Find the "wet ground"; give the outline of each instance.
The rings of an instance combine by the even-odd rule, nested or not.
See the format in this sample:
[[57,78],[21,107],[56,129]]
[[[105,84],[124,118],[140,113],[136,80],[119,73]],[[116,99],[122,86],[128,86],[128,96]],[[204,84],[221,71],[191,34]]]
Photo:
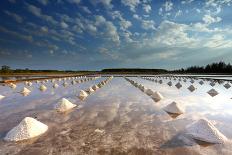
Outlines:
[[[122,77],[115,77],[106,85],[87,97],[85,100],[81,101],[77,96],[81,89],[85,89],[107,78],[103,77],[98,79],[79,84],[71,85],[71,80],[67,80],[69,84],[66,88],[61,85],[64,82],[59,82],[60,87],[54,89],[51,82],[45,83],[48,88],[46,91],[42,92],[38,89],[40,84],[33,83],[32,87],[28,87],[32,92],[27,96],[23,96],[18,92],[23,88],[24,83],[17,84],[17,88],[14,90],[6,86],[0,86],[0,94],[6,96],[4,99],[0,100],[0,154],[20,154],[24,155],[49,154],[108,154],[128,154],[135,155],[146,154],[165,155],[170,154],[187,155],[208,154],[212,155],[221,154],[229,155],[232,154],[231,141],[224,144],[209,144],[196,141],[182,134],[187,125],[200,118],[206,118],[212,122],[228,139],[232,139],[232,98],[232,91],[223,87],[223,85],[216,84],[213,88],[219,92],[219,95],[212,97],[205,92],[212,88],[207,81],[204,85],[199,85],[197,80],[193,85],[198,88],[194,92],[190,92],[187,88],[191,83],[181,81],[182,86],[179,90],[175,86],[169,87],[166,83],[170,80],[163,80],[163,84],[161,84],[135,77],[130,78],[152,89],[160,92],[165,98],[159,102],[154,102],[151,98],[128,82]],[[15,126],[26,116],[33,117],[49,126],[48,132],[37,138],[26,141],[16,143],[10,142],[5,142],[3,139],[5,135],[11,128]],[[52,109],[54,104],[58,102],[63,96],[79,106],[65,113],[59,113]],[[174,117],[161,109],[173,101],[179,102],[187,110],[184,114]],[[173,84],[179,82],[173,80]]]

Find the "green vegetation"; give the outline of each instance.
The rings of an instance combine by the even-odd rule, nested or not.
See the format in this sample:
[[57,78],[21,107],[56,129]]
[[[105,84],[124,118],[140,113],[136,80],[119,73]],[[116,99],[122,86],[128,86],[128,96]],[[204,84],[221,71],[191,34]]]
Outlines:
[[224,73],[229,74],[227,73],[232,73],[232,65],[230,63],[226,64],[225,62],[221,61],[221,62],[209,64],[205,66],[192,66],[185,69],[176,70],[173,72],[182,73]]

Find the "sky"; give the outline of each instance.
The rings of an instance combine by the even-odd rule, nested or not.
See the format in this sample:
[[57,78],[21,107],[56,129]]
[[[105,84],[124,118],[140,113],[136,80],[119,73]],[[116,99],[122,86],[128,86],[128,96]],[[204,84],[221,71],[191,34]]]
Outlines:
[[69,70],[100,70],[104,68],[162,68],[171,70],[194,65],[205,65],[213,62],[224,61],[227,63],[232,62],[232,0],[32,0],[0,0],[0,65],[8,65],[12,68],[48,69]]

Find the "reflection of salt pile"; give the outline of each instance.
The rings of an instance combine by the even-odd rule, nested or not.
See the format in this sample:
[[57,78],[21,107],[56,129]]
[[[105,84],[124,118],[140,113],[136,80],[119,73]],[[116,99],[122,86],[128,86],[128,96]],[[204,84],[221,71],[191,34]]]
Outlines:
[[63,98],[55,105],[55,109],[60,112],[64,112],[73,108],[77,106],[76,105],[72,103],[68,100],[64,98]]
[[31,92],[30,90],[25,87],[24,87],[21,92],[23,94],[27,94]]
[[170,80],[167,84],[170,86],[172,86],[172,82]]
[[48,88],[44,85],[41,85],[39,89],[42,91],[44,91]]
[[163,96],[158,92],[154,92],[151,97],[152,97],[152,99],[156,102],[161,101],[159,100],[163,99]]
[[227,89],[229,89],[231,87],[229,83],[227,83],[223,86]]
[[182,87],[183,86],[179,83],[181,82],[179,82],[175,85],[178,89]]
[[207,92],[210,96],[214,97],[214,96],[218,95],[218,92],[214,89],[212,89]]
[[9,141],[19,141],[28,139],[36,137],[46,132],[48,128],[48,126],[40,122],[35,119],[30,117],[26,117],[15,127],[7,133],[6,138],[5,136],[4,140]]
[[173,102],[172,103],[163,108],[166,112],[172,113],[175,114],[180,114],[184,113],[184,109],[178,104],[180,103]]
[[87,97],[88,95],[88,93],[83,90],[81,90],[79,94],[79,98],[83,99]]
[[6,97],[2,95],[0,95],[0,96],[0,100],[4,98]]
[[228,140],[227,139],[211,122],[205,119],[200,119],[192,124],[186,128],[187,134],[193,137],[193,138],[198,140],[207,142],[212,143],[223,143]]
[[189,91],[193,92],[196,88],[192,85],[191,85],[188,87]]

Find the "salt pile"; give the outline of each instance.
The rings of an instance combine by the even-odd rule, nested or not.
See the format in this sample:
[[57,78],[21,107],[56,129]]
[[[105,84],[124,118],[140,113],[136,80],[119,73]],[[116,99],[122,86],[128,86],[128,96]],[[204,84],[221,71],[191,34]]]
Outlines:
[[87,92],[91,93],[95,91],[91,88],[93,87],[89,87],[87,91]]
[[146,92],[146,94],[150,96],[151,95],[153,94],[153,90],[149,89],[147,89]]
[[205,119],[201,119],[197,121],[186,127],[187,135],[193,136],[191,137],[193,138],[202,141],[212,143],[223,143],[228,140],[227,139],[211,122]]
[[6,97],[2,95],[0,95],[0,96],[0,100],[4,98]]
[[32,86],[32,82],[28,82],[27,84],[28,86]]
[[64,82],[63,85],[65,87],[69,84],[66,82]]
[[207,92],[210,96],[214,97],[214,96],[218,95],[218,92],[214,89],[212,89]]
[[79,98],[82,99],[86,98],[88,95],[88,93],[83,90],[81,90],[79,94]]
[[23,94],[29,94],[31,91],[25,87],[24,87],[21,92]]
[[174,114],[180,114],[184,113],[184,109],[181,107],[179,103],[173,102],[172,103],[163,108],[166,112]]
[[29,117],[25,117],[19,124],[8,132],[4,139],[4,140],[9,141],[19,141],[33,138],[38,136],[44,133],[48,130],[48,126],[40,122],[33,118]]
[[10,83],[9,86],[13,89],[15,89],[17,87],[16,84],[12,83]]
[[77,83],[74,81],[71,82],[72,86],[73,85]]
[[164,98],[159,92],[154,92],[151,97],[152,97],[152,99],[156,102],[157,102]]
[[58,88],[59,86],[59,85],[55,83],[53,86],[53,88]]
[[91,88],[96,91],[96,90],[100,88],[96,85],[95,85]]
[[44,91],[48,88],[44,85],[41,85],[39,89],[42,91]]
[[64,112],[69,110],[75,107],[76,107],[76,105],[72,103],[68,100],[64,98],[62,98],[55,106],[54,108],[58,111],[60,112]]
[[196,88],[192,85],[191,84],[188,88],[189,91],[193,92]]

